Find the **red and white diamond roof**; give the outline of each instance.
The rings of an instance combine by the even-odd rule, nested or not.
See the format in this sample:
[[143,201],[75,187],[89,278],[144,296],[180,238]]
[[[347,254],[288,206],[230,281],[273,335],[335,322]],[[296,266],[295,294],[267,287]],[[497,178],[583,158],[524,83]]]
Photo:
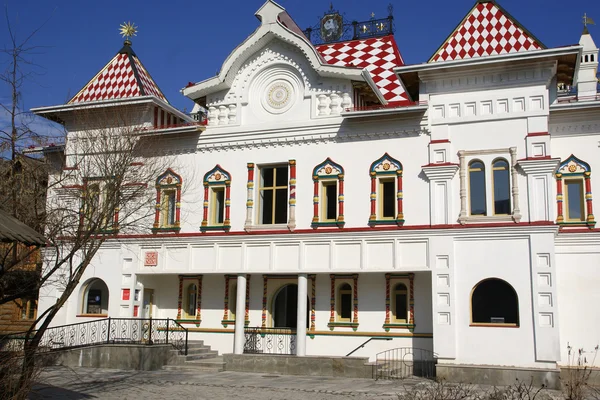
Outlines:
[[394,39],[392,35],[382,37],[348,41],[344,42],[320,45],[316,46],[317,51],[322,55],[327,63],[333,65],[366,68],[370,73],[374,82],[388,103],[401,102],[408,102],[408,96],[402,84],[395,73],[393,72],[393,68],[404,65],[403,60],[399,52]]
[[168,103],[168,102],[163,94],[128,44],[127,43],[119,53],[91,80],[68,102],[68,104],[113,99],[118,99],[152,95]]
[[480,0],[431,58],[429,62],[457,60],[484,56],[505,54],[545,48],[543,44],[529,32],[501,7],[492,0]]

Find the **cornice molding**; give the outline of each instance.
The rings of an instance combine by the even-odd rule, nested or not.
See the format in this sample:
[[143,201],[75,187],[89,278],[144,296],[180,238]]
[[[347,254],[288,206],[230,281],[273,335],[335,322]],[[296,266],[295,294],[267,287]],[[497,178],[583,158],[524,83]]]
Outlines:
[[453,178],[456,173],[459,169],[459,164],[447,164],[435,165],[436,164],[426,165],[422,167],[423,172],[430,181],[437,180],[448,180]]
[[546,174],[550,174],[555,172],[560,162],[560,158],[545,158],[541,159],[532,159],[518,160],[517,165],[528,175],[536,173]]

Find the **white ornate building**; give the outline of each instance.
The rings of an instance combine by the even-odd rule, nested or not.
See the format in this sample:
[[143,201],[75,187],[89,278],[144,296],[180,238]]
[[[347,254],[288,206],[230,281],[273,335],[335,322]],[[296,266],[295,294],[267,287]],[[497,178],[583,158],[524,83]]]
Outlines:
[[[595,226],[593,188],[600,188],[599,157],[600,129],[600,96],[597,92],[598,50],[586,28],[578,45],[548,49],[493,0],[479,0],[427,63],[405,66],[391,31],[392,18],[357,24],[351,38],[340,37],[343,18],[333,11],[324,16],[322,32],[302,31],[282,7],[269,0],[256,13],[260,26],[231,52],[217,75],[181,89],[195,104],[192,115],[198,117],[206,110],[207,127],[191,124],[192,118],[171,107],[128,44],[66,105],[36,108],[37,115],[68,120],[85,105],[144,104],[140,117],[148,131],[161,135],[178,164],[157,179],[157,219],[140,235],[121,235],[106,242],[55,324],[74,323],[105,316],[175,318],[221,353],[243,352],[243,326],[291,328],[297,355],[345,355],[369,338],[392,338],[370,343],[353,355],[370,356],[393,347],[427,348],[437,354],[439,366],[489,365],[554,371],[567,362],[567,343],[590,350],[600,341],[600,314],[593,309],[600,299],[600,231]],[[47,288],[40,299],[40,309],[56,300],[55,288]]]

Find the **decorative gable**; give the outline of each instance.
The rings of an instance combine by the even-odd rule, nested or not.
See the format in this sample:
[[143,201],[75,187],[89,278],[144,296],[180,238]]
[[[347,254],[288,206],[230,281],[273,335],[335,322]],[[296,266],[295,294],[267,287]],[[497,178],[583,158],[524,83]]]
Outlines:
[[315,167],[313,171],[313,179],[324,178],[337,178],[341,173],[343,176],[344,172],[343,167],[338,164],[334,162],[328,157],[325,161]]
[[428,62],[448,61],[519,52],[546,48],[540,41],[499,5],[494,0],[479,0],[458,26],[431,58]]
[[393,68],[404,65],[403,61],[392,34],[384,37],[356,40],[352,40],[344,42],[327,44],[316,46],[317,51],[321,54],[328,64],[339,66],[367,68],[374,82],[387,102],[408,102],[408,97],[404,88],[397,75],[393,72]]
[[393,158],[386,153],[381,158],[372,163],[370,170],[370,174],[384,174],[391,173],[402,172],[402,167],[401,163],[397,160]]
[[568,175],[578,174],[578,175],[590,172],[590,166],[585,162],[579,159],[573,155],[572,155],[561,163],[557,170],[557,174]]
[[224,184],[231,180],[230,174],[226,171],[222,169],[220,165],[216,165],[213,169],[206,173],[204,177],[204,184]]
[[79,91],[67,104],[115,99],[119,99],[143,96],[154,96],[168,103],[165,97],[132,49],[129,41],[126,41],[123,47],[102,70]]
[[158,177],[156,183],[157,187],[174,186],[181,185],[182,181],[181,177],[177,174],[171,169],[169,168],[162,174]]

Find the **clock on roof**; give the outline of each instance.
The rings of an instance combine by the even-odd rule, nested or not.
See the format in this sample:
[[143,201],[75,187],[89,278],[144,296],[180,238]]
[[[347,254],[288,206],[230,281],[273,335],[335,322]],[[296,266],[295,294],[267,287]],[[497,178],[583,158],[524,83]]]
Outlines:
[[321,40],[324,42],[330,42],[339,40],[343,33],[343,17],[337,12],[331,12],[324,15],[321,21],[320,27],[321,35]]

